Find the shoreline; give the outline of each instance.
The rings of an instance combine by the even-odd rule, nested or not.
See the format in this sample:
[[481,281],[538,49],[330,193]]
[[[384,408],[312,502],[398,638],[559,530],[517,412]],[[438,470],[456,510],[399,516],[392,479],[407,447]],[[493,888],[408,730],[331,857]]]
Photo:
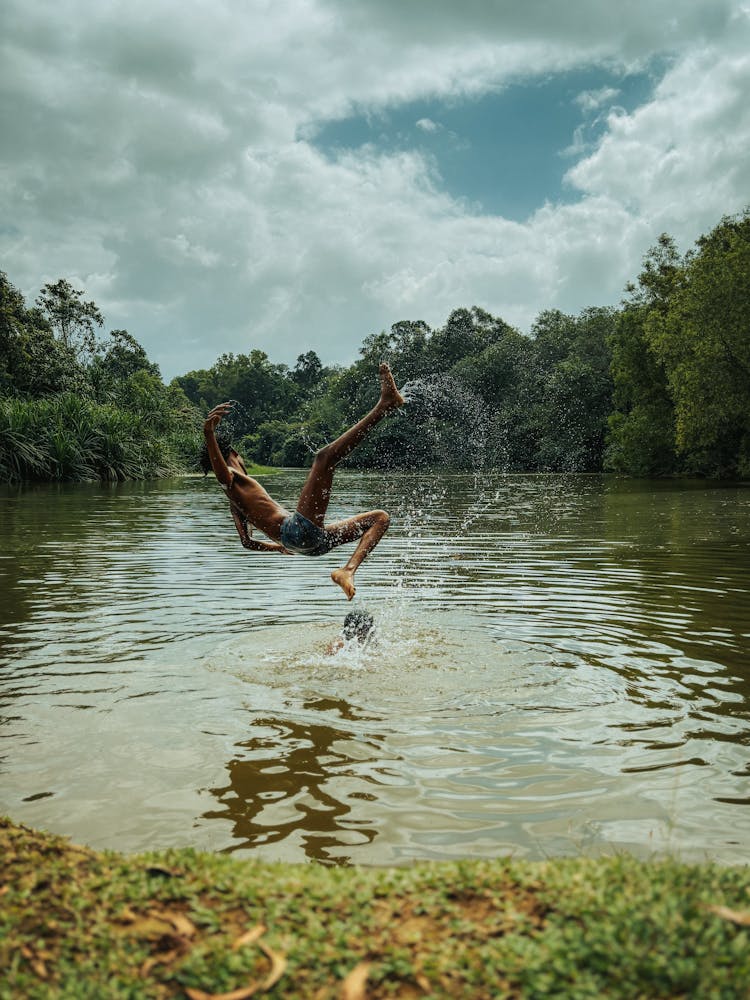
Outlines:
[[[201,479],[208,478],[200,471],[182,470],[159,476],[105,480],[99,479],[27,479],[10,481],[6,480],[0,480],[0,487],[18,489],[42,486],[105,486],[110,487],[136,483],[152,483],[171,480],[192,479]],[[247,463],[248,473],[253,476],[262,476],[273,475],[283,471],[281,467],[264,466],[253,463]]]
[[626,854],[597,858],[561,858],[532,863],[511,858],[419,863],[403,868],[343,868],[253,861],[184,848],[131,856],[73,845],[66,839],[0,818],[0,856],[4,860],[0,892],[0,997],[186,997],[203,1000],[229,993],[237,1000],[254,995],[305,1000],[360,1000],[383,997],[676,996],[745,996],[750,985],[750,868],[662,860],[644,863]]

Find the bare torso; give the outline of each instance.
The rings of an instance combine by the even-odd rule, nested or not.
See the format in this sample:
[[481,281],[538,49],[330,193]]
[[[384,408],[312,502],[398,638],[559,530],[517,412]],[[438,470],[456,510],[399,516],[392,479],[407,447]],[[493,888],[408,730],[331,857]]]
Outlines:
[[280,526],[289,513],[277,503],[256,480],[233,467],[232,481],[225,489],[231,504],[240,511],[250,524],[275,541],[280,542]]

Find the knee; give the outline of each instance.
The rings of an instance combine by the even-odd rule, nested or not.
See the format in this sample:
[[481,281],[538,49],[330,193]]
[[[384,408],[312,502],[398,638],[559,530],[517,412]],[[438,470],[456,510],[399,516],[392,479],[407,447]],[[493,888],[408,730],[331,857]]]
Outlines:
[[384,510],[377,510],[373,512],[374,522],[380,525],[383,531],[387,530],[390,524],[390,515]]
[[329,445],[325,445],[316,452],[313,459],[313,465],[322,468],[330,467],[332,460],[331,450]]

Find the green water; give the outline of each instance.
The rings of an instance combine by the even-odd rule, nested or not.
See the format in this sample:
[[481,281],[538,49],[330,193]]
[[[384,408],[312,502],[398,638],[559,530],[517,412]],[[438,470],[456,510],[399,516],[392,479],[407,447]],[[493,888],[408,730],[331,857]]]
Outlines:
[[[187,844],[274,859],[376,864],[507,853],[530,857],[620,850],[744,863],[750,842],[750,489],[701,483],[639,482],[592,476],[418,476],[347,473],[337,476],[331,518],[381,506],[392,512],[392,530],[358,575],[357,605],[373,612],[379,626],[376,641],[364,651],[325,652],[350,606],[327,577],[348,549],[317,559],[259,555],[240,548],[222,494],[210,478],[124,485],[47,487],[0,491],[0,812],[96,846],[133,850]],[[287,471],[265,481],[278,500],[293,507],[303,474]]]

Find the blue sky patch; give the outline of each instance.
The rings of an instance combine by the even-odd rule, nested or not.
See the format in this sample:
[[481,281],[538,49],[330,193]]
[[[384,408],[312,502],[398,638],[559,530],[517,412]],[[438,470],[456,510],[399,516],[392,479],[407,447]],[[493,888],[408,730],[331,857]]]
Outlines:
[[623,76],[604,69],[579,70],[511,84],[500,91],[461,101],[422,100],[374,113],[363,112],[344,119],[316,124],[309,141],[330,159],[368,144],[383,153],[417,149],[433,160],[445,190],[454,197],[466,200],[476,211],[522,221],[547,201],[556,203],[577,201],[578,193],[562,182],[565,173],[577,159],[592,149],[605,130],[607,113],[615,106],[630,112],[648,99],[665,66],[652,66],[649,71]]

